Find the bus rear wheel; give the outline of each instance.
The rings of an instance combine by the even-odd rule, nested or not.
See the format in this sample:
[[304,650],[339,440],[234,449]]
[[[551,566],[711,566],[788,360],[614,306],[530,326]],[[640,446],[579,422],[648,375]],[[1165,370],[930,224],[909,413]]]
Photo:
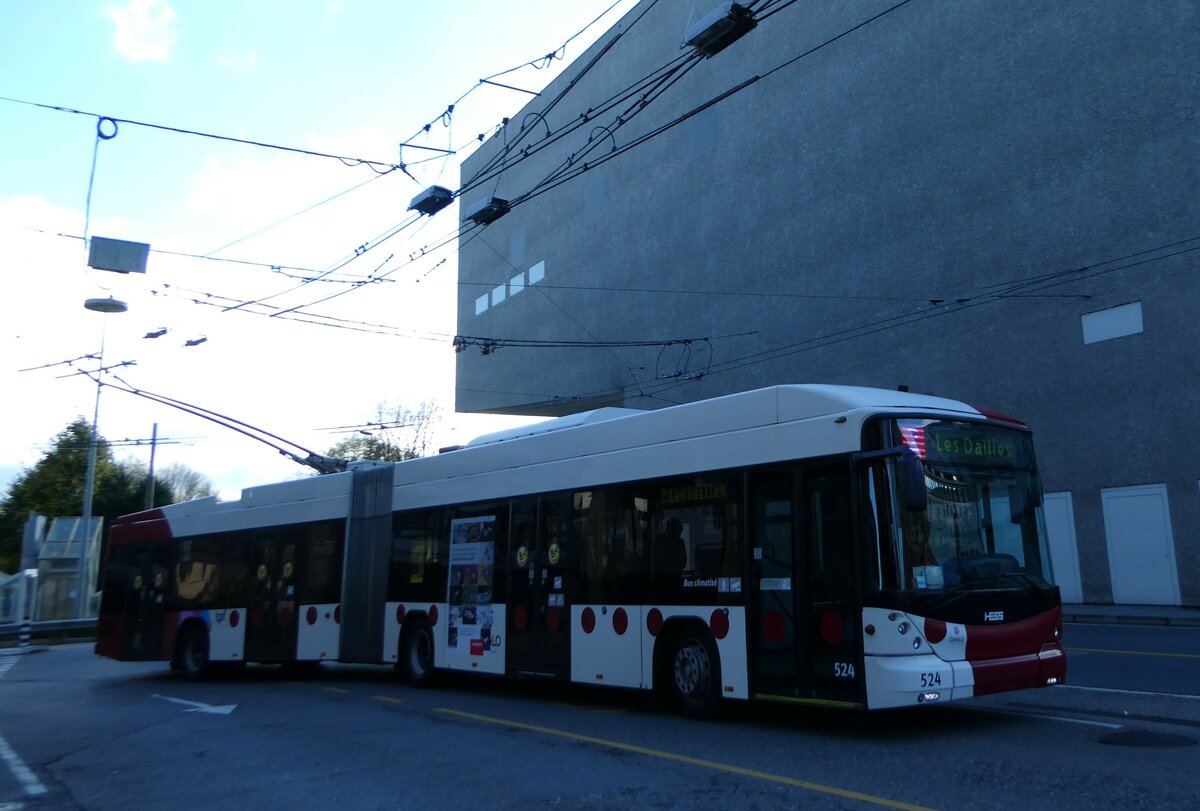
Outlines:
[[671,645],[665,676],[670,697],[675,708],[686,716],[699,719],[711,718],[715,713],[720,695],[720,666],[718,652],[714,643],[707,634],[691,629],[685,629],[676,636]]
[[210,669],[208,636],[204,628],[197,623],[192,623],[185,626],[180,635],[177,645],[176,662],[179,670],[186,679],[193,681],[201,680],[208,676]]
[[433,677],[434,645],[431,627],[422,617],[407,623],[402,631],[399,667],[402,677],[413,686],[425,687],[430,685]]

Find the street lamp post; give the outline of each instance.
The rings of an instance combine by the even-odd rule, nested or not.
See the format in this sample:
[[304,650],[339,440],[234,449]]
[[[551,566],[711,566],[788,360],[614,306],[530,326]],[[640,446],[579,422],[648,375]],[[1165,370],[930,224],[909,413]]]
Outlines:
[[[85,484],[81,540],[79,551],[76,612],[79,619],[87,618],[87,599],[89,590],[87,565],[93,507],[98,445],[98,417],[102,384],[103,365],[106,324],[106,318],[102,336],[94,411],[89,441],[88,461]],[[110,297],[87,299],[84,304],[85,309],[105,314],[125,312],[129,307],[122,301]]]

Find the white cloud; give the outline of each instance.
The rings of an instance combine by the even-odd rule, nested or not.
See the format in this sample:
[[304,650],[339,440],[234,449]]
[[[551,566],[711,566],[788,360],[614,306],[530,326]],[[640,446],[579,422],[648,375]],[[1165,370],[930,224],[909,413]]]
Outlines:
[[130,0],[124,7],[108,7],[107,14],[116,26],[114,43],[119,53],[134,62],[168,60],[178,39],[174,24],[177,15],[167,0]]
[[227,69],[237,73],[251,72],[257,69],[259,62],[258,54],[254,51],[239,53],[230,49],[217,56],[216,63],[219,67]]

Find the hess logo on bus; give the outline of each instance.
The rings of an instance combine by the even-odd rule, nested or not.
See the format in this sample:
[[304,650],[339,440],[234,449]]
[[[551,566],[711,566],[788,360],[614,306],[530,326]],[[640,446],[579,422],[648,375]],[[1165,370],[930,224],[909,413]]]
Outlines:
[[984,613],[984,622],[1004,622],[1004,611],[1000,610],[995,611],[988,611]]

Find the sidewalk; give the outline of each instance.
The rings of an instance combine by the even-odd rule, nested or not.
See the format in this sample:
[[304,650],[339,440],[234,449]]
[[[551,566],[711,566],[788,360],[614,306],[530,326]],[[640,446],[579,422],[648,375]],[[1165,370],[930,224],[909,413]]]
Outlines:
[[1088,623],[1173,626],[1184,627],[1200,627],[1200,609],[1174,606],[1072,604],[1063,604],[1064,623]]

